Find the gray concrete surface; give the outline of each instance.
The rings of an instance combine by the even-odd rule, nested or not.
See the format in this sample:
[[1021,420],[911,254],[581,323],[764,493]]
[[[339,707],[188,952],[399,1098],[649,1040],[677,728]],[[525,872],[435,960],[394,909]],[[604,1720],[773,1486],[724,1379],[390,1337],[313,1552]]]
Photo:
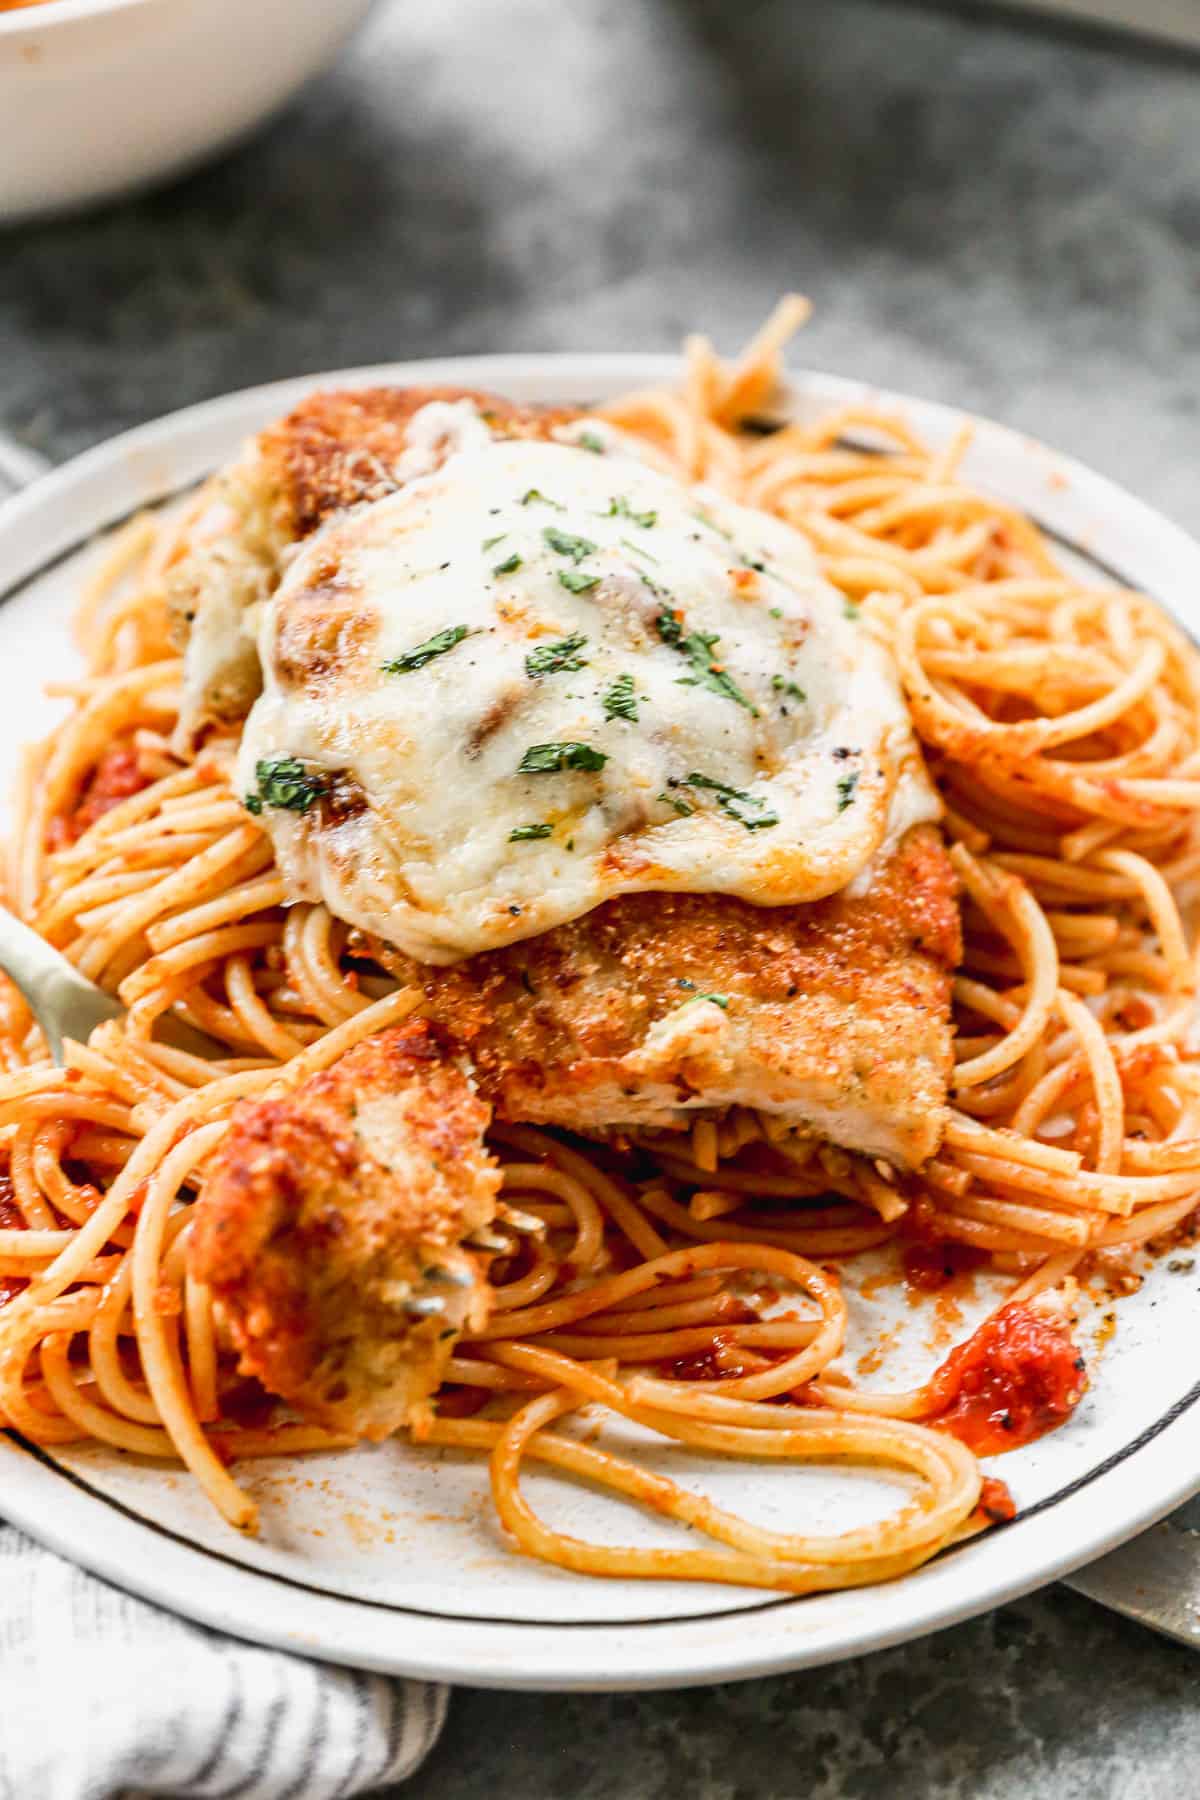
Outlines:
[[[0,425],[57,458],[161,411],[250,382],[347,363],[458,350],[667,347],[698,323],[732,349],[784,287],[801,286],[819,305],[798,357],[987,411],[1073,451],[1197,527],[1200,186],[1200,62],[1178,53],[957,8],[846,0],[397,0],[384,6],[348,56],[265,135],[227,161],[169,189],[91,216],[0,234]],[[1154,1800],[1198,1791],[1200,1668],[1190,1655],[1055,1589],[923,1642],[812,1674],[682,1694],[577,1698],[459,1694],[442,1748],[411,1790],[426,1800],[666,1800],[774,1800],[905,1795],[953,1800]]]

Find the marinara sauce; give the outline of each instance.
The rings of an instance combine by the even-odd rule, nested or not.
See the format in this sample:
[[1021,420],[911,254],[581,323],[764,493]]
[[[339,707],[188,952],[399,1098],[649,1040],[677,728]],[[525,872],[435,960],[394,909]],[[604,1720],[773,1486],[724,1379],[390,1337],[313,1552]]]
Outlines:
[[994,1315],[943,1361],[929,1384],[934,1400],[927,1422],[956,1436],[979,1456],[990,1456],[1027,1444],[1061,1424],[1073,1411],[1087,1387],[1086,1368],[1065,1324],[1024,1304],[1009,1304]]
[[[15,1201],[14,1190],[8,1173],[0,1173],[0,1229],[25,1229],[25,1220]],[[19,1275],[0,1276],[0,1308],[6,1305],[29,1285],[27,1278]]]
[[912,1243],[903,1253],[904,1280],[911,1293],[920,1294],[940,1291],[952,1283],[959,1275],[973,1271],[987,1263],[988,1253],[948,1240]]
[[96,821],[122,801],[149,785],[149,779],[140,769],[137,753],[129,746],[110,749],[98,764],[80,800],[71,813],[52,822],[49,848],[56,849],[74,842]]

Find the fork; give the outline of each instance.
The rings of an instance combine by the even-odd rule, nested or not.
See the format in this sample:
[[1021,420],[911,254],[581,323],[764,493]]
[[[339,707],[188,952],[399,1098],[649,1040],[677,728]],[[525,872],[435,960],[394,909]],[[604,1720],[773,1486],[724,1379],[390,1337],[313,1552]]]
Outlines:
[[[7,909],[0,906],[0,969],[15,984],[44,1034],[53,1062],[62,1066],[65,1039],[84,1043],[98,1024],[125,1017],[127,1009],[117,1000],[81,974],[62,954]],[[170,1047],[210,1060],[229,1056],[229,1047],[167,1012],[156,1021],[159,1039]]]
[[77,971],[70,962],[31,928],[6,909],[0,907],[0,967],[18,989],[43,1033],[55,1063],[62,1065],[65,1038],[85,1042],[96,1025],[124,1016],[125,1007]]

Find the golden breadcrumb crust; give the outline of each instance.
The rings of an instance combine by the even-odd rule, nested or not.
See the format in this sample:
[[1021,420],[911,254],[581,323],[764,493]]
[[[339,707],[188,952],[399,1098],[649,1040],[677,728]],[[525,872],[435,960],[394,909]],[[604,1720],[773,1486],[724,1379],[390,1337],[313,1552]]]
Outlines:
[[316,393],[259,436],[258,447],[266,480],[278,497],[280,527],[292,540],[307,537],[336,512],[387,495],[401,485],[393,470],[407,446],[407,428],[414,414],[430,403],[471,401],[497,438],[547,438],[554,427],[578,416],[577,409],[521,406],[482,391],[446,386],[406,388],[384,387]]
[[673,893],[626,895],[535,938],[443,968],[417,964],[376,943],[373,948],[401,979],[422,986],[427,1012],[453,1029],[472,1060],[480,1088],[501,1118],[558,1125],[585,1133],[636,1125],[669,1127],[738,1102],[775,1112],[843,1146],[915,1167],[933,1153],[941,1136],[951,1067],[950,972],[962,954],[955,878],[936,829],[913,830],[864,895],[793,907],[759,908],[729,896]]
[[[929,1157],[941,1136],[950,1066],[949,971],[960,955],[953,875],[934,829],[914,831],[859,899],[839,896],[811,906],[758,908],[728,897],[655,892],[626,896],[539,937],[449,969],[432,969],[378,949],[403,978],[423,986],[431,1013],[466,1040],[485,1091],[504,1115],[598,1133],[626,1126],[670,1126],[738,1104],[758,1106],[834,1142],[913,1166]],[[542,437],[576,412],[522,407],[468,389],[378,388],[315,394],[258,438],[250,455],[221,479],[240,522],[224,532],[209,559],[210,601],[236,615],[239,594],[270,591],[281,550],[346,508],[392,491],[411,416],[432,400],[474,401],[498,435]],[[298,679],[338,683],[371,648],[373,625],[342,591],[326,591],[315,576],[314,597],[287,629],[279,651]],[[259,682],[257,661],[246,639],[212,679],[210,713],[243,712]],[[348,788],[337,804],[351,814],[363,799]],[[199,549],[193,559],[192,602],[204,573]],[[715,992],[726,1004],[685,1002]]]
[[500,1176],[482,1141],[491,1113],[453,1061],[448,1035],[425,1020],[415,1020],[367,1040],[284,1098],[241,1103],[196,1208],[189,1267],[214,1293],[240,1355],[240,1370],[330,1428],[382,1438],[404,1423],[413,1404],[438,1388],[458,1330],[468,1318],[481,1319],[488,1303],[482,1271],[460,1242],[492,1219]]

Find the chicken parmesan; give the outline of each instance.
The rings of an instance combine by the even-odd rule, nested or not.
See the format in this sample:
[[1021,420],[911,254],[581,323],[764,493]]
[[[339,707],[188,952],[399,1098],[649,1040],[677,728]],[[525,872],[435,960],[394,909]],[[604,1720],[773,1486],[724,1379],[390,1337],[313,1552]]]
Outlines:
[[238,784],[263,817],[294,899],[324,900],[333,912],[425,962],[446,962],[542,933],[622,893],[646,890],[730,893],[759,906],[797,905],[846,888],[884,848],[939,812],[887,654],[818,574],[808,542],[782,524],[697,492],[625,454],[551,442],[494,440],[469,400],[414,413],[413,437],[453,432],[461,444],[436,471],[325,526],[295,558],[257,621],[264,689],[245,723]]
[[[858,405],[818,421],[790,417],[775,390],[778,346],[803,309],[791,301],[733,368],[693,341],[683,387],[547,409],[461,387],[330,388],[264,430],[169,521],[135,518],[106,551],[80,611],[88,667],[63,726],[27,758],[10,894],[32,926],[126,1008],[53,1063],[24,1006],[0,984],[0,1414],[34,1442],[99,1441],[134,1456],[182,1458],[232,1525],[253,1529],[257,1504],[230,1465],[404,1434],[412,1444],[487,1453],[497,1518],[516,1547],[575,1573],[710,1580],[798,1593],[888,1579],[1016,1511],[1019,1500],[978,1463],[1068,1422],[1090,1382],[1072,1332],[1085,1280],[1195,1229],[1200,1196],[1200,1089],[1188,1040],[1195,956],[1174,896],[1200,879],[1200,675],[1193,647],[1143,596],[1081,586],[1060,570],[1031,521],[962,481],[966,435],[929,451],[901,420]],[[903,1503],[824,1535],[739,1520],[595,1435],[612,1415],[693,1451],[885,1467],[906,1477]],[[677,1545],[588,1543],[543,1524],[520,1485],[529,1458],[691,1528]],[[913,1387],[887,1334],[858,1354],[867,1291],[906,1278],[964,1338]]]
[[[887,652],[818,570],[808,541],[780,522],[689,487],[633,453],[633,440],[592,418],[524,411],[484,394],[374,391],[319,396],[265,434],[221,482],[221,505],[240,495],[241,526],[216,549],[205,538],[171,577],[178,626],[186,640],[187,714],[200,721],[258,690],[241,735],[236,787],[270,834],[290,901],[319,901],[370,938],[395,971],[421,983],[432,1013],[465,1037],[504,1116],[586,1130],[674,1126],[739,1105],[758,1108],[807,1135],[913,1167],[937,1147],[951,1060],[947,976],[958,951],[953,879],[931,824],[939,812]],[[229,571],[251,560],[259,571],[251,599]]]

